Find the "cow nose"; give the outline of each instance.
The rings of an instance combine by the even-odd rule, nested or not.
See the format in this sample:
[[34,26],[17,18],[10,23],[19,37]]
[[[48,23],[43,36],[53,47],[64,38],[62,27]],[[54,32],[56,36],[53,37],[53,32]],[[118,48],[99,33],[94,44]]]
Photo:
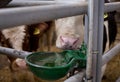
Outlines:
[[71,48],[72,46],[76,45],[79,39],[80,38],[72,37],[64,36],[60,36],[61,44],[61,45],[66,46]]

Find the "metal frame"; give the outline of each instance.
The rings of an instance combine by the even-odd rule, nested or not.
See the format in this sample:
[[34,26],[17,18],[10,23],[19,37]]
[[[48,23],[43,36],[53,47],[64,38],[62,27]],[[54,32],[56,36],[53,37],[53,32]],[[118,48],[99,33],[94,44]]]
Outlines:
[[20,7],[26,6],[30,6],[43,5],[47,5],[56,4],[55,1],[46,1],[42,0],[38,1],[38,0],[37,1],[33,0],[14,0],[8,4],[8,6],[17,7],[15,6],[19,7],[22,6]]
[[[21,7],[14,8],[10,8],[0,9],[0,29],[5,28],[7,28],[20,25],[28,24],[32,24],[41,22],[46,21],[53,20],[55,19],[64,17],[77,15],[84,14],[87,12],[87,3],[80,3],[82,4],[77,5],[79,4],[75,5],[77,4],[63,4],[53,5],[37,6]],[[120,8],[120,2],[114,2],[113,4],[111,3],[106,3],[105,6],[105,12],[108,11],[110,11],[109,7],[110,9],[111,7],[111,11],[115,10]]]
[[[103,33],[103,29],[99,28],[103,26],[103,12],[107,12],[115,10],[120,9],[120,2],[109,3],[103,4],[105,2],[102,0],[89,0],[88,4],[86,3],[82,3],[78,5],[78,4],[76,5],[75,3],[71,4],[65,4],[57,3],[57,5],[52,3],[52,4],[48,5],[47,1],[45,4],[47,4],[43,6],[39,5],[44,3],[45,2],[41,2],[37,4],[35,3],[37,2],[33,3],[32,4],[32,0],[31,3],[27,5],[28,7],[7,8],[0,9],[0,29],[8,28],[11,27],[20,25],[29,24],[39,23],[39,22],[52,20],[64,17],[72,16],[77,15],[83,14],[87,13],[87,8],[88,10],[88,14],[89,22],[88,20],[89,26],[89,40],[85,42],[87,43],[88,41],[88,60],[90,64],[89,66],[87,63],[86,78],[87,78],[86,82],[101,82],[101,66],[108,62],[115,54],[120,52],[120,45],[118,45],[112,49],[102,57],[102,47],[100,44],[102,44],[102,38],[101,36]],[[93,71],[92,69],[92,65],[94,64],[95,69]],[[11,3],[9,4],[11,5],[15,6],[15,2]],[[23,58],[26,56],[18,56]],[[103,63],[101,63],[102,58],[103,58]],[[22,3],[18,5],[25,5]],[[116,53],[114,53],[112,52],[116,50]],[[98,36],[99,38],[100,36],[101,40],[99,40]],[[1,51],[0,51],[2,53],[6,53]],[[33,6],[33,5],[37,5],[38,6]],[[95,59],[93,62],[92,59]],[[93,78],[91,79],[90,78],[93,76]],[[26,3],[28,3],[27,1]],[[88,27],[87,25],[86,27]],[[88,37],[87,35],[86,37]],[[1,46],[0,48],[2,48]],[[108,58],[109,56],[109,60]],[[88,80],[89,78],[90,80]],[[73,82],[72,80],[71,82]],[[78,82],[77,80],[76,82]],[[93,13],[94,12],[96,13]],[[78,78],[78,75],[77,76]]]
[[[88,11],[89,19],[89,38],[88,51],[88,55],[87,53],[88,57],[87,57],[89,60],[90,61],[86,60],[88,61],[87,64],[88,71],[86,71],[86,74],[89,74],[86,76],[89,80],[89,78],[93,77],[93,79],[87,81],[90,82],[101,82],[101,74],[102,62],[101,64],[102,56],[102,47],[104,47],[100,44],[103,44],[103,29],[104,13],[104,0],[90,0],[89,3]],[[91,64],[88,63],[92,62],[91,63]]]
[[3,54],[13,57],[14,57],[18,58],[16,57],[24,59],[27,55],[32,53],[33,52],[21,51],[9,48],[1,47],[0,48],[0,53]]
[[103,17],[104,11],[104,0],[89,0],[88,9],[89,25],[89,35],[88,46],[87,61],[86,76],[86,78],[87,82],[101,82],[101,68],[102,66],[101,67],[102,53],[102,45],[99,45],[104,43],[102,43],[103,39],[103,27],[104,15]]

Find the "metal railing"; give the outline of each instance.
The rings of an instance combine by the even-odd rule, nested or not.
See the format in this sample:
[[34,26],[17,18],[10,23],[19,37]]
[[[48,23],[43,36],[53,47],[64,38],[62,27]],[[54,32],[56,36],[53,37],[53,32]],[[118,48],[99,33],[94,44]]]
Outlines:
[[[34,6],[24,7],[10,8],[0,9],[0,29],[5,28],[7,28],[20,25],[29,24],[39,23],[40,22],[52,20],[59,18],[71,16],[83,14],[87,13],[87,3],[81,3],[80,5],[80,2],[78,6],[78,4],[62,4],[52,5],[38,6],[40,5]],[[116,2],[112,3],[106,3],[105,6],[105,12],[110,11],[112,11],[120,8],[120,2]]]
[[[78,15],[85,14],[87,13],[89,17],[89,39],[91,36],[91,40],[87,42],[89,42],[89,43],[89,49],[88,54],[92,54],[88,57],[92,58],[93,55],[97,55],[93,58],[95,58],[95,61],[93,62],[90,61],[92,61],[92,59],[88,60],[92,63],[91,64],[95,63],[95,69],[93,70],[91,70],[91,66],[93,66],[87,65],[87,70],[86,72],[87,78],[86,82],[101,82],[101,66],[108,62],[114,55],[120,52],[120,45],[115,46],[115,47],[108,52],[102,57],[101,54],[102,51],[101,50],[102,46],[99,45],[102,44],[102,41],[98,39],[97,37],[99,36],[101,40],[101,34],[103,33],[101,28],[103,23],[103,12],[106,12],[113,11],[119,9],[120,9],[120,2],[115,2],[103,4],[103,0],[89,0],[89,2],[79,3],[80,4],[76,3],[65,4],[61,2],[62,3],[57,3],[53,1],[52,2],[48,1],[35,1],[31,0],[31,2],[29,2],[26,0],[26,1],[17,3],[17,1],[15,1],[11,2],[8,6],[18,6],[16,7],[8,8],[4,8],[0,9],[0,29],[8,28],[20,25],[25,25],[37,23],[41,22],[46,21],[52,20],[65,17]],[[92,79],[90,79],[92,75],[87,72],[87,71],[94,72],[94,74]],[[95,30],[101,30],[101,32],[95,32]],[[78,80],[74,81],[74,80],[70,82],[79,82]],[[97,38],[95,42],[93,41],[95,37]],[[103,57],[103,63],[100,63],[102,59]],[[97,36],[94,37],[93,34],[96,34]],[[95,5],[95,1],[97,4],[99,5]],[[98,21],[96,25],[95,22],[97,21]],[[91,42],[92,44],[91,46],[90,44]],[[68,82],[67,80],[64,82]],[[95,14],[96,12],[98,14]],[[117,50],[116,51],[116,52],[113,51]],[[99,9],[100,11],[97,10]],[[95,27],[97,26],[98,28]],[[77,77],[79,76],[78,74]],[[104,7],[104,11],[103,10]],[[93,13],[94,11],[95,13]],[[91,27],[92,25],[92,29]],[[2,53],[4,53],[3,51]],[[23,55],[22,57],[24,57]],[[100,60],[99,58],[100,56]],[[24,6],[26,7],[23,7]],[[95,8],[97,9],[94,9]],[[95,11],[96,10],[98,11]],[[100,21],[102,22],[99,22]],[[93,30],[90,30],[91,29]],[[93,43],[94,42],[94,45]],[[98,47],[99,46],[101,47]],[[89,79],[91,80],[88,80]]]

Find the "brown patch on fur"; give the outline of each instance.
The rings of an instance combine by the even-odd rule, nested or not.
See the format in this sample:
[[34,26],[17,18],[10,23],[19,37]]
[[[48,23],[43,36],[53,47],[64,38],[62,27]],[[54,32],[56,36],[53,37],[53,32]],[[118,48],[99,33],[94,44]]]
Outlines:
[[[49,22],[45,22],[36,24],[28,25],[26,29],[26,34],[25,39],[23,45],[23,50],[30,51],[37,51],[39,48],[41,52],[42,50],[43,52],[43,48],[46,44],[48,47],[48,51],[50,51],[51,43],[52,45],[53,33],[54,29],[52,25],[53,25],[51,21]],[[34,33],[36,30],[37,28],[38,32],[39,33],[35,34]]]

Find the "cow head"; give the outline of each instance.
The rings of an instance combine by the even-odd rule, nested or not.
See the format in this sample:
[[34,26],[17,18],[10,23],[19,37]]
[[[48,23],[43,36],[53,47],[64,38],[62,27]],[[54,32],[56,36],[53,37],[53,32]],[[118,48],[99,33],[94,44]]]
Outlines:
[[64,18],[58,19],[55,21],[55,24],[57,36],[56,45],[58,48],[67,49],[76,49],[80,47],[82,42],[83,42],[83,36],[84,32],[83,27],[83,17],[81,14],[80,16],[76,16]]

